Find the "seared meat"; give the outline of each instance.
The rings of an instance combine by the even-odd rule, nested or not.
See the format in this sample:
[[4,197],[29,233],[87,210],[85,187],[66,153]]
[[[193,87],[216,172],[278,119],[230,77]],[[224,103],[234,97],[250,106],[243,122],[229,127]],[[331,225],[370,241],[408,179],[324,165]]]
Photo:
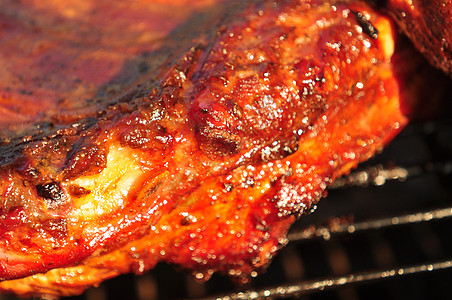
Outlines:
[[452,0],[389,0],[384,2],[389,12],[403,31],[410,39],[419,51],[423,53],[430,63],[444,71],[447,75],[452,76]]
[[77,293],[108,278],[127,272],[143,273],[160,261],[178,264],[208,277],[215,271],[224,271],[245,279],[252,271],[263,269],[277,249],[285,243],[287,230],[296,218],[309,210],[324,194],[329,183],[381,149],[406,123],[399,104],[399,84],[394,75],[391,59],[394,49],[391,23],[362,3],[345,1],[263,1],[216,3],[211,7],[204,1],[178,11],[176,4],[166,12],[177,11],[175,19],[161,24],[161,5],[140,3],[126,8],[115,2],[86,1],[71,8],[53,5],[11,3],[2,9],[2,44],[0,55],[6,66],[1,72],[3,97],[1,106],[0,191],[2,206],[0,221],[0,289],[23,295],[40,294],[67,295]]

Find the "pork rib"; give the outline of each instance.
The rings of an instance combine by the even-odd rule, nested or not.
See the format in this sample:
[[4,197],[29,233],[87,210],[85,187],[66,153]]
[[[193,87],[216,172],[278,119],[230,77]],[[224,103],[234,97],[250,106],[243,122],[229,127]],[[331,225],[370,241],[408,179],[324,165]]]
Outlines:
[[[87,0],[83,17],[60,19],[64,8],[52,6],[58,14],[37,24],[63,30],[53,34],[42,47],[29,54],[30,60],[51,53],[48,59],[61,62],[75,58],[87,64],[63,71],[59,86],[50,66],[44,63],[30,65],[43,68],[42,76],[25,78],[33,89],[41,86],[37,94],[21,93],[35,109],[30,111],[14,109],[14,102],[2,100],[2,113],[12,117],[2,121],[2,142],[0,150],[0,193],[2,204],[0,220],[0,289],[23,295],[68,295],[80,293],[88,287],[124,272],[142,273],[161,261],[178,264],[208,277],[215,271],[223,271],[245,278],[254,270],[263,269],[277,249],[283,245],[288,227],[322,197],[329,183],[381,149],[407,122],[400,109],[399,88],[391,62],[394,46],[391,23],[360,2],[338,1],[264,1],[219,3],[199,2],[193,17],[169,24],[153,46],[140,46],[119,43],[115,49],[106,46],[113,66],[120,62],[139,71],[126,70],[107,82],[102,76],[113,69],[100,64],[98,70],[85,60],[96,41],[107,44],[115,40],[103,40],[98,20],[85,17],[96,13],[95,4]],[[6,18],[3,36],[14,30],[40,30],[32,24],[12,24]],[[129,65],[120,54],[126,48],[133,54],[148,51]],[[66,39],[66,32],[85,38],[78,48]],[[23,8],[23,19],[42,8],[37,5]],[[107,12],[128,13],[117,9],[120,4],[110,3]],[[48,94],[60,96],[65,93],[72,100],[44,97]],[[74,72],[82,75],[82,80],[68,81]],[[58,45],[68,50],[55,58]],[[149,26],[128,27],[120,22],[123,31]],[[108,92],[108,87],[119,89],[118,96]],[[84,68],[99,72],[95,75],[83,73]],[[1,56],[13,55],[2,47]],[[45,76],[52,78],[50,86],[46,85]],[[25,59],[25,53],[13,53]],[[149,4],[148,9],[159,9]],[[78,82],[81,90],[73,86]]]
[[442,70],[451,77],[452,75],[452,0],[432,0],[428,1],[422,0],[390,0],[377,2],[385,2],[386,9],[394,19],[399,27],[410,39],[416,47],[428,60],[433,65]]

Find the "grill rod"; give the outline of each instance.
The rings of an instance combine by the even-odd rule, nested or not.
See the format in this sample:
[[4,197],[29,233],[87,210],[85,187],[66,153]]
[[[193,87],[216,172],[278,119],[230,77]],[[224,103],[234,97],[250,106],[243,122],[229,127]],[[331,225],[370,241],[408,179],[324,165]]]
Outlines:
[[439,174],[448,175],[452,173],[452,161],[449,160],[435,163],[426,163],[422,165],[417,165],[409,167],[402,167],[398,166],[386,167],[380,164],[375,166],[371,166],[351,173],[349,175],[338,178],[329,186],[329,189],[335,189],[355,187],[365,187],[370,185],[379,186],[383,186],[386,182],[394,180],[404,181],[409,178],[422,176],[428,174]]
[[340,287],[357,283],[362,283],[391,278],[399,276],[416,274],[438,270],[443,270],[452,268],[452,259],[428,264],[422,264],[413,266],[398,268],[388,269],[381,271],[376,271],[357,273],[342,276],[332,277],[325,279],[301,282],[293,284],[277,286],[277,287],[266,288],[258,291],[251,290],[218,297],[204,298],[201,300],[240,300],[251,299],[255,300],[266,299],[275,299],[289,297],[296,297],[319,291]]
[[[452,259],[429,263],[411,266],[388,269],[384,270],[355,273],[342,276],[330,277],[318,280],[303,281],[297,283],[266,288],[255,290],[251,290],[214,297],[202,298],[197,300],[219,300],[264,299],[275,299],[289,297],[295,297],[328,289],[336,288],[358,283],[362,283],[408,275],[441,270],[452,268]],[[389,217],[354,223],[346,221],[340,218],[328,226],[312,226],[299,230],[292,231],[287,237],[290,242],[298,242],[315,238],[322,238],[326,240],[330,239],[332,234],[352,234],[360,231],[373,230],[395,226],[412,224],[439,220],[452,217],[452,206],[444,208],[430,210],[399,216]]]
[[350,234],[361,231],[381,229],[393,226],[420,223],[452,217],[452,206],[449,207],[431,210],[399,216],[381,218],[367,221],[357,222],[354,223],[346,220],[345,218],[334,218],[327,226],[317,226],[313,225],[300,229],[296,229],[290,232],[287,237],[290,242],[299,241],[312,239],[317,237],[321,237],[325,240],[329,240],[332,234],[337,234],[346,233]]

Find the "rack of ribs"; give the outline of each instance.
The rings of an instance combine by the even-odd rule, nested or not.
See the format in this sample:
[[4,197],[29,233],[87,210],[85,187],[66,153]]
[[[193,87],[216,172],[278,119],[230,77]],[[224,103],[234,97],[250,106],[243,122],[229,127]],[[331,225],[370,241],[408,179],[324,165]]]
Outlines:
[[0,72],[0,201],[0,290],[21,295],[73,295],[114,276],[129,272],[142,273],[161,261],[182,266],[207,278],[214,272],[226,272],[245,281],[251,272],[263,270],[275,252],[286,243],[286,232],[296,219],[313,208],[331,182],[377,152],[405,126],[407,119],[402,112],[401,85],[395,74],[394,33],[390,20],[359,1],[218,1],[137,2],[129,6],[118,2],[86,0],[62,4],[27,1],[0,4],[0,58],[4,67]]

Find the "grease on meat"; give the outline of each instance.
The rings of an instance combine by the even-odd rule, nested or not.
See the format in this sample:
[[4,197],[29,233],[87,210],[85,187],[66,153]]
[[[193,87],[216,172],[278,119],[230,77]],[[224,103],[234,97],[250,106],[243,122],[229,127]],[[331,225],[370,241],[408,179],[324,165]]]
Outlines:
[[[40,110],[22,114],[23,122],[3,122],[7,136],[0,147],[0,191],[2,206],[0,221],[0,289],[23,295],[44,294],[67,295],[80,293],[90,286],[125,272],[143,273],[160,261],[178,264],[207,278],[214,272],[221,271],[246,279],[252,271],[263,269],[277,250],[286,243],[285,236],[291,224],[322,197],[328,184],[371,156],[401,130],[407,121],[400,110],[399,87],[391,61],[394,50],[393,31],[390,21],[359,1],[259,1],[198,4],[192,19],[186,16],[179,22],[171,23],[172,31],[161,29],[165,38],[130,66],[143,66],[134,73],[126,81],[123,74],[109,83],[125,92],[118,97],[107,93],[108,85],[91,85],[89,76],[79,81],[80,93],[68,103],[57,98],[41,100],[41,93],[30,101],[39,107],[39,101],[52,101],[64,109],[54,111]],[[77,18],[62,20],[59,15],[49,19],[63,28],[79,29],[90,38],[112,36],[92,29],[92,37],[76,24]],[[114,51],[127,49],[136,54],[143,51],[118,42],[108,56],[115,63],[126,61]],[[83,62],[93,45],[81,43],[71,55]],[[74,85],[56,87],[56,94],[73,93]],[[72,49],[59,34],[51,42],[62,40],[61,46]],[[99,87],[97,102],[91,99],[93,87]],[[80,69],[76,68],[61,75],[62,81]],[[100,79],[110,65],[99,66]],[[99,24],[88,18],[96,30]]]

